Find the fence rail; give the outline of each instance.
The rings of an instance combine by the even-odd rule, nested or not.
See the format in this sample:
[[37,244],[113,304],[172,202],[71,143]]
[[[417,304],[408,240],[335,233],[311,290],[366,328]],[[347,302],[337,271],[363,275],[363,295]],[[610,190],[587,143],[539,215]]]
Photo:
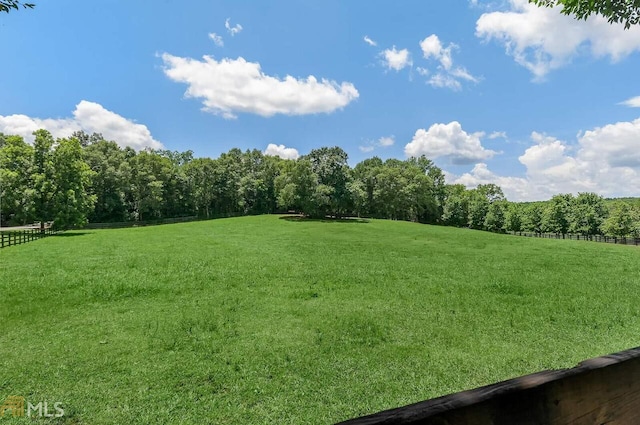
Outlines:
[[39,227],[29,227],[20,229],[12,228],[7,229],[7,230],[0,228],[0,249],[2,248],[19,245],[49,236],[55,233],[50,225],[41,230]]
[[597,242],[640,246],[640,238],[630,237],[620,237],[601,235],[589,235],[571,234],[549,233],[521,232],[513,232],[507,232],[512,235],[529,237],[533,237],[551,239],[556,239],[579,240]]
[[178,223],[197,221],[203,221],[222,218],[229,218],[247,215],[242,213],[227,213],[223,214],[210,215],[209,217],[191,216],[141,221],[134,221],[106,223],[89,223],[82,227],[85,229],[107,229],[122,228],[137,227],[158,225]]
[[449,395],[343,422],[338,425],[389,425],[394,424],[411,425],[453,425],[457,424],[476,425],[578,425],[609,424],[640,424],[640,347],[614,354],[585,361],[570,369],[541,372],[471,390]]

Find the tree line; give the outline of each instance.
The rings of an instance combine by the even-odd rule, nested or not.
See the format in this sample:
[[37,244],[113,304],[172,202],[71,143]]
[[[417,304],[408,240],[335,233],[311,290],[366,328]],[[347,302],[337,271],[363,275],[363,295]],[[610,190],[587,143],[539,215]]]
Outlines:
[[609,203],[594,193],[558,195],[544,203],[515,203],[507,201],[500,187],[494,184],[485,184],[472,189],[446,183],[443,171],[425,156],[403,160],[368,158],[350,168],[347,153],[339,147],[321,147],[295,160],[265,155],[257,149],[244,151],[234,148],[215,159],[194,157],[192,151],[144,150],[139,152],[104,139],[102,135],[76,132],[69,138],[54,139],[47,130],[37,130],[33,144],[26,143],[22,137],[0,135],[0,217],[3,225],[19,225],[39,221],[54,221],[58,228],[78,227],[90,222],[143,221],[194,215],[205,218],[241,214],[259,214],[295,211],[312,218],[357,216],[412,221],[494,231],[520,231],[616,235],[623,236],[638,234],[640,217],[638,206],[625,202]]

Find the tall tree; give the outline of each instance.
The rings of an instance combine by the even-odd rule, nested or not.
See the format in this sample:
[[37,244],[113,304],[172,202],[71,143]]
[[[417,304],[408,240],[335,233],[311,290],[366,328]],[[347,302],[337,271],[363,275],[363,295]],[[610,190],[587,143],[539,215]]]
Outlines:
[[[365,193],[362,202],[360,213],[364,215],[374,216],[375,217],[380,216],[379,206],[376,204],[374,196],[377,184],[377,178],[376,178],[383,166],[383,161],[378,157],[373,157],[364,160],[356,165],[352,171],[352,178],[362,183],[362,187]],[[351,186],[352,198],[354,195],[354,191],[357,186]],[[355,198],[354,202],[358,202]]]
[[513,203],[508,203],[505,214],[505,230],[509,231],[518,232],[522,231],[523,227],[523,209],[521,204]]
[[572,203],[570,217],[570,231],[573,233],[579,233],[583,235],[594,235],[600,233],[600,228],[609,213],[602,197],[594,193],[579,193]]
[[467,226],[469,221],[469,195],[464,185],[458,184],[453,185],[448,185],[446,188],[447,195],[444,203],[442,220],[445,224],[453,226],[462,227]]
[[194,206],[197,215],[203,217],[209,218],[213,212],[214,190],[213,186],[215,182],[215,172],[216,162],[209,158],[197,158],[185,165],[185,173],[187,181],[191,188],[190,191],[193,195]]
[[628,203],[619,201],[612,204],[609,216],[604,222],[602,226],[602,231],[607,235],[622,237],[630,235],[634,232],[634,216],[632,207]]
[[34,218],[41,222],[41,229],[44,229],[45,222],[52,221],[55,216],[55,211],[54,196],[56,189],[54,177],[53,152],[54,139],[48,131],[41,129],[34,132],[35,139],[34,144],[33,170],[32,174],[34,195]]
[[0,147],[0,216],[2,223],[9,221],[16,224],[24,225],[33,219],[34,209],[34,194],[33,183],[31,175],[34,155],[32,146],[28,144],[19,136],[2,136],[3,143]]
[[571,222],[571,211],[574,198],[572,194],[559,194],[552,197],[552,198],[544,213],[543,220],[545,230],[550,232],[563,234],[564,236],[570,230]]
[[537,233],[541,233],[545,230],[544,225],[544,211],[545,209],[542,204],[538,203],[533,203],[524,208],[523,226],[524,230],[533,232]]
[[490,204],[485,219],[484,223],[484,227],[488,230],[494,232],[503,232],[506,224],[505,213],[506,206],[505,205],[505,201],[497,201]]
[[96,222],[126,221],[130,218],[128,212],[127,197],[130,197],[131,165],[127,159],[127,151],[122,150],[116,143],[104,140],[93,140],[90,144],[86,144],[83,149],[84,159],[95,174],[92,180],[91,193],[96,195],[95,207],[89,216],[89,221]]
[[347,163],[348,157],[347,153],[341,148],[337,147],[324,147],[312,150],[305,158],[310,162],[313,172],[317,175],[319,184],[324,186],[322,199],[328,198],[328,213],[337,216],[343,215],[350,209],[350,194],[347,186],[350,177],[349,168]]
[[75,226],[82,226],[87,223],[87,217],[94,207],[96,196],[90,194],[89,189],[94,173],[83,159],[82,148],[78,139],[71,138],[69,139],[58,139],[52,157],[55,186],[53,199],[54,203],[54,223],[57,228],[67,228]]
[[640,22],[640,0],[529,0],[529,2],[546,7],[553,7],[557,6],[561,7],[561,13],[568,15],[572,15],[577,19],[586,19],[593,14],[599,15],[605,17],[609,23],[623,23],[626,30]]

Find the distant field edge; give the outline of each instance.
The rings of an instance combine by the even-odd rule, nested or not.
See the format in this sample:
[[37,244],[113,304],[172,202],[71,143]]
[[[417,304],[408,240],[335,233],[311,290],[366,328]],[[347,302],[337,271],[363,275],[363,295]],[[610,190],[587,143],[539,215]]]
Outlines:
[[458,424],[481,425],[566,425],[615,423],[620,424],[636,424],[640,422],[640,347],[584,361],[573,368],[540,372],[469,390],[341,422],[336,425],[388,425],[392,424],[451,425]]

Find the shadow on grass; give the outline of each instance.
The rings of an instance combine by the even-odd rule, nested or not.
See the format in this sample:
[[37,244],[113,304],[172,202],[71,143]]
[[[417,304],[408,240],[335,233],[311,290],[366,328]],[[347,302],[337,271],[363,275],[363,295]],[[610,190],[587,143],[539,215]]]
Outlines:
[[312,222],[333,223],[358,224],[369,223],[369,220],[365,219],[352,217],[342,218],[324,217],[326,218],[310,218],[302,216],[294,215],[296,216],[283,216],[278,219],[293,222]]

